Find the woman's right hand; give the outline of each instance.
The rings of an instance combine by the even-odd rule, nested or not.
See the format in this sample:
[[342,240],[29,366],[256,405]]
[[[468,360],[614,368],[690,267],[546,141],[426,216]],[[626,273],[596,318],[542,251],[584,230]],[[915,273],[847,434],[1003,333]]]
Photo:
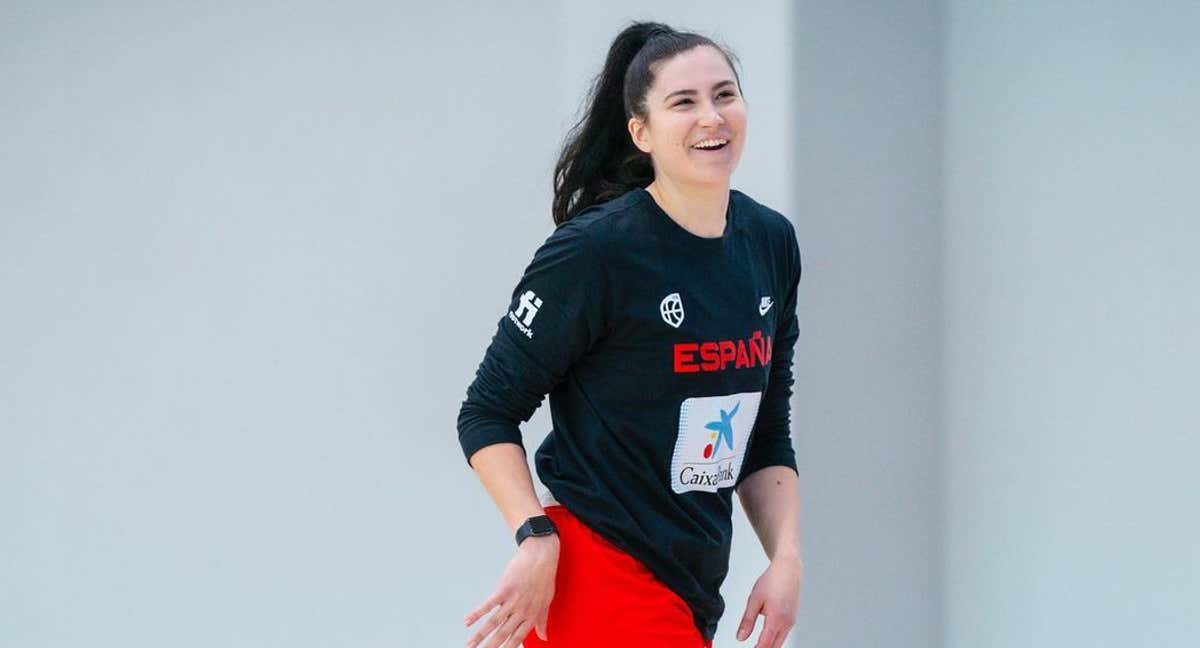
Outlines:
[[464,625],[469,627],[491,610],[496,609],[489,619],[467,642],[467,648],[474,648],[491,633],[490,641],[482,648],[517,648],[533,627],[540,639],[547,640],[546,624],[549,606],[554,594],[555,581],[559,552],[559,539],[556,533],[545,536],[531,536],[522,541],[503,573],[493,594],[464,619]]

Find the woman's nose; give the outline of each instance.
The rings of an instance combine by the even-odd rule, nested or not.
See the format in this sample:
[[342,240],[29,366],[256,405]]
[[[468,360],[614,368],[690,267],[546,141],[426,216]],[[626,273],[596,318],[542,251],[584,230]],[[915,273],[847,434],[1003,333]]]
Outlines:
[[713,105],[709,104],[706,108],[702,115],[701,120],[704,123],[720,124],[724,122],[724,119],[719,110]]

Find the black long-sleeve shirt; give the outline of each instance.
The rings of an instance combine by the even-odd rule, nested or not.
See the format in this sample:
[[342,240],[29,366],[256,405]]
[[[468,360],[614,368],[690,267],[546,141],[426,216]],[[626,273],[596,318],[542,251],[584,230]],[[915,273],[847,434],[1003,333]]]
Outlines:
[[784,216],[731,189],[724,235],[706,239],[686,231],[664,212],[644,188],[588,208],[557,228],[538,250],[513,291],[512,298],[469,388],[458,418],[458,436],[466,458],[484,446],[500,442],[523,444],[518,424],[529,419],[549,392],[553,428],[535,454],[536,473],[553,496],[589,527],[637,559],[689,604],[701,635],[711,640],[725,605],[718,591],[727,573],[731,538],[732,489],[751,473],[773,464],[797,468],[789,430],[793,348],[797,338],[796,293],[802,268],[794,228]]

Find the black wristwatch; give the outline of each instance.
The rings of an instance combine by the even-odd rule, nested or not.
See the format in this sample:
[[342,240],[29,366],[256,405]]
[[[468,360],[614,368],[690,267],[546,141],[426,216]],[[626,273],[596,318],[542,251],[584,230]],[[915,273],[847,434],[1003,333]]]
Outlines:
[[518,547],[525,538],[532,536],[544,536],[557,533],[557,528],[549,517],[545,515],[539,515],[528,518],[516,531],[515,537]]

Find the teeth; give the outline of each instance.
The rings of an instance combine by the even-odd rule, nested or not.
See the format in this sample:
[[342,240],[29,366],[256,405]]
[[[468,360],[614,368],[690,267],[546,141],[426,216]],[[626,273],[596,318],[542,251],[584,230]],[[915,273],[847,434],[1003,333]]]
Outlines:
[[728,142],[728,140],[722,139],[711,139],[702,141],[693,146],[695,148],[709,148],[722,145]]

